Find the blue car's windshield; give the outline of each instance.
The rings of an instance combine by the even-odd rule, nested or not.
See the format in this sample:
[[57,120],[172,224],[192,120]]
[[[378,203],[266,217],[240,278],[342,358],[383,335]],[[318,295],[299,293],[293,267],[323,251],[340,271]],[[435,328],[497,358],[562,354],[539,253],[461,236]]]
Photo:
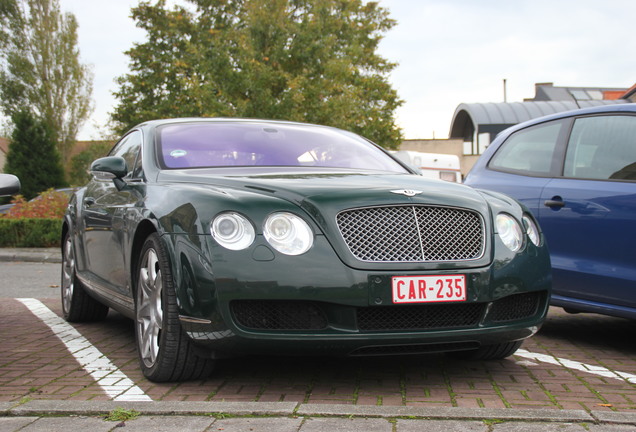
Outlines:
[[256,166],[297,166],[366,169],[405,173],[406,169],[379,149],[357,135],[336,129],[318,126],[257,122],[212,122],[177,123],[159,126],[157,138],[158,150],[164,168],[173,169],[215,167]]

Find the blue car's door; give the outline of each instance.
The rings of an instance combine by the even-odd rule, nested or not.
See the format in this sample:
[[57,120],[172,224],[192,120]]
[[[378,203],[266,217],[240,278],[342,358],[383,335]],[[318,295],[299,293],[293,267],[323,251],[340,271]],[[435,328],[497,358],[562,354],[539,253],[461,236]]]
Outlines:
[[[542,190],[539,222],[549,241],[552,262],[556,305],[560,302],[559,296],[571,297],[583,302],[608,303],[618,307],[636,307],[636,176],[636,117],[628,115],[604,115],[576,118],[572,128],[563,165],[563,177],[552,179]],[[595,307],[604,307],[596,303]]]
[[541,200],[543,204],[539,211],[539,223],[548,240],[552,262],[555,300],[562,296],[588,301],[636,307],[636,183],[569,179],[553,179],[543,189]]

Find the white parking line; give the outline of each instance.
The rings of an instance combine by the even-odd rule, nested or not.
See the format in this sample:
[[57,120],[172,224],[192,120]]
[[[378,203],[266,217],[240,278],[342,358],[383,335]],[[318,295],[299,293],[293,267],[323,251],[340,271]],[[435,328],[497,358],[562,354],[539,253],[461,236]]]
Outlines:
[[103,354],[86,339],[73,327],[59,317],[38,300],[30,298],[16,299],[21,302],[35,315],[51,328],[54,333],[65,345],[68,350],[86,371],[91,375],[106,394],[116,401],[153,401],[150,397],[121,371]]
[[595,366],[570,360],[543,354],[533,353],[522,349],[516,351],[515,355],[529,359],[561,366],[567,368],[589,373],[608,378],[626,381],[633,384],[636,384],[636,375],[617,371],[613,371],[601,366]]

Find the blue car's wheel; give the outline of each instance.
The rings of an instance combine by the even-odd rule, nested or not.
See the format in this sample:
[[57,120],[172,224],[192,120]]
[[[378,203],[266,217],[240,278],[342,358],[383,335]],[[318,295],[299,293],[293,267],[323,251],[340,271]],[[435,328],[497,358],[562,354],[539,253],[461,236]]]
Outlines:
[[151,381],[160,382],[203,378],[209,375],[213,368],[213,360],[199,357],[194,351],[191,341],[181,329],[175,293],[167,254],[159,237],[156,233],[149,236],[144,244],[139,259],[135,306],[136,310],[136,341],[141,367],[145,376]]
[[108,307],[89,296],[86,292],[84,287],[77,277],[76,272],[76,265],[75,254],[72,240],[69,232],[67,232],[64,238],[63,245],[63,255],[61,278],[61,295],[63,316],[67,321],[72,322],[95,321],[104,319],[108,312]]

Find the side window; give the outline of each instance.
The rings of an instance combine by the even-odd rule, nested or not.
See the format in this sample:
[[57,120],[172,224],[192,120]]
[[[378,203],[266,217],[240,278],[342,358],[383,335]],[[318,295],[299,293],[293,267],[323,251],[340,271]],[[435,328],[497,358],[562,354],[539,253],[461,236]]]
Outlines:
[[613,116],[603,116],[579,118],[575,121],[569,142],[565,160],[564,177],[588,179],[636,180],[636,117],[624,115],[615,115]]
[[498,150],[490,162],[489,167],[496,170],[539,176],[550,174],[556,146],[563,124],[561,120],[539,125],[518,131],[509,137]]
[[110,156],[118,156],[123,157],[126,161],[129,173],[126,177],[138,178],[142,173],[141,162],[141,158],[138,156],[140,152],[142,137],[141,132],[137,131],[133,131],[121,139],[109,153]]

